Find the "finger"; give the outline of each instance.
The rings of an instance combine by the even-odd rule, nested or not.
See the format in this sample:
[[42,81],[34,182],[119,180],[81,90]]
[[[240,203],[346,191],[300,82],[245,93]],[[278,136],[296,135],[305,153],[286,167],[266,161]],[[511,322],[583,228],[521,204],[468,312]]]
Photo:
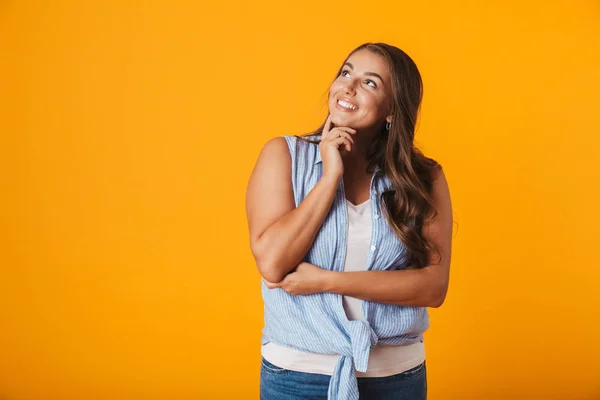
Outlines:
[[322,139],[326,138],[330,131],[331,123],[331,114],[328,114],[322,133]]
[[354,144],[354,140],[350,134],[346,132],[341,132],[341,134],[342,136],[347,138],[352,144]]
[[353,129],[348,127],[334,127],[328,134],[327,139],[335,140],[337,137],[342,136],[350,137],[356,133],[357,132]]
[[332,131],[330,134],[330,140],[335,142],[337,140],[340,138],[345,138],[349,140],[353,145],[354,143],[354,141],[350,134],[344,131],[335,131],[335,133]]
[[344,137],[337,138],[334,142],[338,148],[343,145],[348,152],[352,151],[351,150],[351,147],[352,145],[348,139]]
[[351,134],[355,134],[356,132],[356,130],[350,127],[342,126],[338,126],[334,128],[333,127],[332,131],[335,130],[341,130],[347,132]]
[[336,129],[342,129],[351,132],[356,132],[356,129],[349,127],[351,126],[338,125],[340,126],[335,126]]

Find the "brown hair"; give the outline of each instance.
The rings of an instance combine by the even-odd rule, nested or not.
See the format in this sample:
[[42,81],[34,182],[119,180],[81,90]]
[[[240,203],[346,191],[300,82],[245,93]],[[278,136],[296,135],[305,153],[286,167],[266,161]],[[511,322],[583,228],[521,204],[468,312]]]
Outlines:
[[[364,43],[352,51],[344,62],[355,52],[365,49],[384,57],[389,67],[392,85],[392,99],[390,113],[393,119],[389,131],[385,129],[374,139],[368,154],[367,172],[372,173],[376,165],[380,167],[387,178],[391,181],[393,188],[381,194],[383,200],[385,217],[408,250],[409,255],[407,267],[420,269],[428,264],[428,255],[430,250],[437,250],[431,242],[422,237],[422,228],[426,217],[434,218],[437,214],[430,196],[435,169],[441,170],[442,166],[434,160],[425,156],[414,145],[415,128],[423,93],[423,85],[421,76],[415,63],[405,52],[398,48],[384,43]],[[325,122],[319,128],[307,134],[294,136],[306,142],[318,144],[305,138],[307,136],[321,135]],[[334,79],[341,74],[343,62]]]

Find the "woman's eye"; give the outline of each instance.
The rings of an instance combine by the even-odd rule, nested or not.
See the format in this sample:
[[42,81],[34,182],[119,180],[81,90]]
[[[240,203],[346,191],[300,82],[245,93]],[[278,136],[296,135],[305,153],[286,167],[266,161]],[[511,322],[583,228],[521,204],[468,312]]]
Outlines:
[[[371,84],[371,87],[376,88],[377,86],[374,81],[370,80],[366,80],[367,84]],[[350,73],[346,70],[343,70],[340,75],[343,77],[347,76],[344,74],[348,74]]]

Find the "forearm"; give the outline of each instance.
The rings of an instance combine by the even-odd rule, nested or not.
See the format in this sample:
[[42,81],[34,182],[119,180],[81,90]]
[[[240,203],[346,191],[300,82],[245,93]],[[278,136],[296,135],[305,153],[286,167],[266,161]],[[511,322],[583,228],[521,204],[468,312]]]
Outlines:
[[345,295],[369,301],[399,305],[427,307],[439,307],[445,298],[447,286],[441,281],[436,273],[429,267],[418,269],[410,269],[387,271],[366,271],[348,272],[326,271],[324,282],[324,291]]
[[271,282],[279,282],[289,272],[301,262],[310,248],[326,217],[332,205],[339,183],[339,179],[323,176],[297,207],[286,214],[266,229],[257,240],[257,251],[260,255],[258,265],[261,275]]

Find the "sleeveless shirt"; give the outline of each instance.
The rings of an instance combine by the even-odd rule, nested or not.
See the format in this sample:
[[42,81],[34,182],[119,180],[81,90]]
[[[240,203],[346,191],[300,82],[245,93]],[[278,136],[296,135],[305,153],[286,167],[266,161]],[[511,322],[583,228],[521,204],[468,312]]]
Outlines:
[[[332,374],[328,390],[328,400],[359,400],[359,394],[355,371],[366,372],[371,347],[378,343],[393,346],[402,346],[424,341],[423,333],[430,327],[427,307],[404,306],[362,300],[364,319],[349,320],[343,307],[342,294],[324,292],[307,295],[294,296],[279,288],[268,289],[263,280],[261,287],[264,306],[264,326],[262,332],[261,344],[272,342],[279,345],[306,352],[341,355]],[[372,231],[366,270],[396,270],[407,267],[408,251],[382,215],[382,203],[380,195],[393,186],[377,166],[370,183],[370,210],[372,218]],[[303,260],[325,269],[343,272],[347,243],[348,221],[343,180],[340,180],[332,205],[312,245]],[[323,171],[321,157],[318,145],[302,141],[293,136],[285,135],[292,161],[292,183],[296,208],[321,178]],[[319,140],[321,136],[313,135],[307,139]]]
[[[425,350],[423,341],[403,346],[386,346],[379,343],[372,347],[369,355],[367,368],[365,372],[356,371],[356,377],[386,377],[398,374],[415,367],[425,361]],[[344,268],[344,272],[365,271],[369,250],[372,227],[372,218],[370,210],[370,199],[356,206],[346,199],[348,222],[347,242]],[[278,367],[294,371],[316,374],[332,375],[340,355],[305,352],[279,345],[273,342],[269,342],[261,346],[261,354],[265,359]],[[342,298],[344,309],[349,320],[363,319],[362,299],[344,295]]]

